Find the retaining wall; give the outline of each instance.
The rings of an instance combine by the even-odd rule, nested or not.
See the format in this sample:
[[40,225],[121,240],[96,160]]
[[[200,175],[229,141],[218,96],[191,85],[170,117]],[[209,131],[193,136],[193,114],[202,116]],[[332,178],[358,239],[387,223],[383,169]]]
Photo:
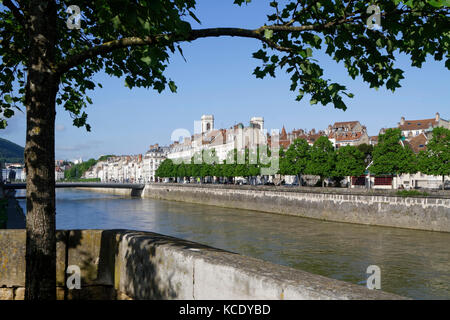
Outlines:
[[[302,271],[175,238],[153,233],[121,230],[74,230],[57,232],[57,295],[59,299],[215,299],[402,299],[403,297],[328,278]],[[0,230],[0,299],[23,299],[25,280],[25,230]],[[69,290],[64,287],[66,279],[65,271],[68,265],[78,265],[81,269],[81,290]]]
[[147,184],[141,196],[151,198],[187,202],[232,208],[252,210],[305,217],[330,221],[353,223],[445,232],[450,232],[450,197],[403,197],[373,193],[344,191],[344,193],[330,192],[315,192],[301,188],[268,188],[203,186],[166,184]]
[[117,188],[84,188],[78,187],[74,189],[77,189],[84,190],[109,194],[120,195],[124,196],[141,197],[142,193],[142,190],[135,189]]

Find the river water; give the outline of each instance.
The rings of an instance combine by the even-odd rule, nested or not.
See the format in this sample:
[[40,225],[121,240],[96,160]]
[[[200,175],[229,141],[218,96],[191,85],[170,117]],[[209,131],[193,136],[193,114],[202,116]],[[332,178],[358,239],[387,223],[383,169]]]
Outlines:
[[[56,218],[57,229],[128,229],[154,232],[189,240],[317,274],[365,286],[367,277],[366,270],[369,265],[378,265],[381,270],[381,290],[417,299],[450,299],[450,234],[443,233],[320,221],[312,219],[217,207],[179,202],[125,197],[80,190],[57,189]],[[19,202],[25,207],[24,199]]]

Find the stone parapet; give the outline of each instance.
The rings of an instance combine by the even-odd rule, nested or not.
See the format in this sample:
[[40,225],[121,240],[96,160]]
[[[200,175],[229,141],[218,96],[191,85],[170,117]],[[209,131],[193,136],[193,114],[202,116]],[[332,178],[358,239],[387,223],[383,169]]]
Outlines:
[[[285,299],[403,299],[403,297],[336,280],[214,248],[188,241],[153,233],[122,230],[74,230],[57,232],[57,295],[58,299],[220,299],[268,299],[272,300]],[[25,260],[25,230],[0,230],[0,299],[24,299]],[[81,271],[81,289],[68,290],[64,285],[67,276],[65,271],[69,265],[78,265]]]

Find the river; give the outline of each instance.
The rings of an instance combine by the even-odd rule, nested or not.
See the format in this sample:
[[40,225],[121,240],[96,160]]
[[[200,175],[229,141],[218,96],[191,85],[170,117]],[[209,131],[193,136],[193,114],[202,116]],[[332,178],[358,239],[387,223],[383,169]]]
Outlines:
[[[365,286],[367,277],[366,270],[369,265],[378,265],[381,270],[381,290],[417,299],[450,299],[450,233],[444,233],[321,221],[305,218],[279,215],[253,211],[224,208],[179,202],[125,197],[81,190],[61,189],[57,191],[56,208],[56,221],[57,229],[128,229],[154,232],[189,240],[317,274]],[[21,206],[25,208],[25,200],[20,200]]]

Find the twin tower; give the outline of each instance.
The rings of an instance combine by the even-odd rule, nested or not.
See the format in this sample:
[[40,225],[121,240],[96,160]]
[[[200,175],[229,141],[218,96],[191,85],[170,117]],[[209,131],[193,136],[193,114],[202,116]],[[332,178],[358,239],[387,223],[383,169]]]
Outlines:
[[[204,133],[209,131],[214,130],[214,116],[212,115],[203,115],[201,118],[201,132]],[[252,117],[250,121],[250,127],[262,130],[264,129],[264,121],[263,117]]]

